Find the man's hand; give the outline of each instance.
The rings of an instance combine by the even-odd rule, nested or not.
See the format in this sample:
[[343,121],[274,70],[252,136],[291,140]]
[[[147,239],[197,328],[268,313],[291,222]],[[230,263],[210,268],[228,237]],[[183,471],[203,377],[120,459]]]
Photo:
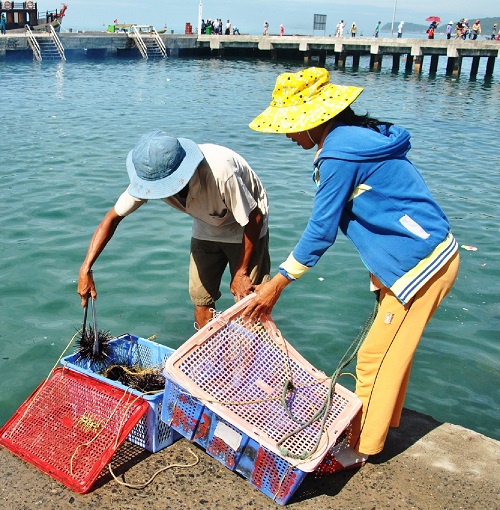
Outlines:
[[97,299],[97,294],[93,277],[91,272],[86,272],[81,270],[79,276],[78,285],[78,289],[77,291],[81,298],[81,306],[84,307],[86,306],[89,294],[91,295],[93,299]]
[[93,299],[97,299],[97,294],[93,278],[91,269],[94,263],[111,238],[112,238],[117,227],[123,218],[117,214],[113,206],[108,212],[96,229],[90,242],[85,259],[80,269],[77,292],[81,297],[82,308],[86,306],[89,292]]
[[254,286],[251,280],[246,273],[241,271],[237,271],[231,283],[230,288],[231,293],[235,296],[238,301],[253,292]]

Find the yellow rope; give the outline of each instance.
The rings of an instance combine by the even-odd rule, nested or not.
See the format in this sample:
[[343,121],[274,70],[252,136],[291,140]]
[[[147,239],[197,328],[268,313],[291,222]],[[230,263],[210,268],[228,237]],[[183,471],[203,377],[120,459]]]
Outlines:
[[[99,436],[106,428],[109,423],[117,411],[122,402],[127,396],[127,399],[132,395],[128,391],[124,391],[123,395],[118,401],[115,407],[106,421],[101,425],[96,433],[93,438],[86,442],[82,443],[75,448],[75,450],[70,458],[70,472],[73,476],[73,461],[75,456],[80,448],[90,446]],[[120,433],[127,418],[128,412],[130,408],[141,396],[136,396],[131,402],[127,400],[125,408],[118,427],[115,439],[114,446],[116,448],[119,439]]]
[[122,481],[117,478],[112,469],[111,463],[108,465],[109,471],[115,481],[120,484],[129,488],[139,490],[144,488],[152,482],[157,475],[166,470],[175,467],[187,468],[192,467],[199,463],[199,458],[189,447],[188,450],[195,458],[195,461],[189,464],[172,464],[165,466],[154,473],[146,482],[139,484],[130,484]]
[[350,372],[343,372],[338,375],[338,379],[339,378],[346,375],[351,376],[356,382],[358,381],[357,376]]

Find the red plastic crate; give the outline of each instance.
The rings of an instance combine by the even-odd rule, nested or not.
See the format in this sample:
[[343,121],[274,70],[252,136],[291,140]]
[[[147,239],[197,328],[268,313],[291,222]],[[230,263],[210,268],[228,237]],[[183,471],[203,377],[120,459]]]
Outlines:
[[12,452],[43,471],[76,492],[87,493],[103,469],[137,423],[147,411],[148,403],[141,398],[82,374],[63,368],[58,368],[47,381],[42,382],[29,398],[25,401],[0,431],[0,443]]
[[111,380],[101,375],[110,365],[140,366],[144,368],[157,367],[162,367],[169,356],[173,353],[174,349],[131,334],[125,334],[108,342],[110,352],[108,358],[103,362],[95,363],[88,359],[82,358],[76,353],[62,358],[61,364],[75,371],[82,373],[105,383],[141,397],[149,403],[149,410],[134,428],[127,439],[153,453],[171,445],[181,437],[178,433],[168,427],[161,419],[161,411],[164,398],[163,391],[153,394],[146,394],[126,386],[117,381]]

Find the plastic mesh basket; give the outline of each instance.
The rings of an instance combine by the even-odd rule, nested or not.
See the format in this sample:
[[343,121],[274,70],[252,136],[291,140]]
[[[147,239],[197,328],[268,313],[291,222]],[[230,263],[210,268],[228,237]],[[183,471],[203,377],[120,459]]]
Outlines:
[[237,472],[246,478],[255,487],[278,503],[284,505],[293,494],[303,480],[307,473],[293,466],[282,457],[267,450],[256,441],[204,405],[201,401],[192,396],[167,376],[165,394],[165,401],[162,412],[162,418],[187,438],[204,448],[207,453],[231,470]]
[[361,402],[353,393],[336,383],[323,430],[319,419],[298,430],[302,424],[309,422],[325,404],[330,391],[330,379],[311,365],[283,338],[271,319],[251,323],[241,318],[241,312],[254,296],[248,296],[213,320],[173,353],[166,363],[165,374],[209,408],[274,454],[286,458],[287,462],[307,472],[314,470],[361,407]]
[[0,443],[14,453],[40,469],[76,492],[83,493],[87,492],[120,445],[147,410],[148,404],[142,399],[79,373],[63,368],[58,368],[47,381],[42,382],[32,395],[26,400],[0,431]]
[[161,420],[161,414],[164,397],[163,391],[153,394],[144,394],[136,390],[131,389],[118,381],[113,381],[99,374],[111,365],[139,366],[143,368],[157,367],[162,369],[167,359],[175,351],[168,347],[134,335],[126,334],[109,341],[110,353],[109,358],[104,362],[95,363],[88,359],[82,358],[77,354],[65,357],[60,361],[63,365],[108,384],[141,397],[148,402],[149,408],[147,413],[130,433],[128,440],[140,446],[153,453],[157,452],[183,437]]

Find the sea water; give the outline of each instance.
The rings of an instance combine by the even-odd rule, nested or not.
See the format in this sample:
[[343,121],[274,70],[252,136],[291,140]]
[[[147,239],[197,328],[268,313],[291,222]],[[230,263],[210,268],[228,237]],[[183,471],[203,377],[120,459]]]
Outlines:
[[[54,367],[62,354],[74,351],[72,339],[82,324],[83,313],[76,290],[78,272],[94,229],[128,184],[125,157],[143,133],[159,127],[177,136],[225,145],[242,154],[260,176],[269,193],[271,249],[274,272],[293,248],[310,215],[315,191],[311,178],[312,151],[304,151],[281,135],[266,135],[249,130],[248,123],[268,105],[277,74],[302,68],[301,62],[247,60],[187,59],[156,61],[112,60],[50,63],[2,61],[0,68],[0,173],[0,424],[4,423]],[[458,281],[426,329],[415,358],[405,406],[440,420],[459,424],[500,440],[499,405],[499,334],[500,326],[498,242],[500,177],[499,173],[500,77],[498,66],[492,79],[484,79],[484,62],[475,80],[469,79],[466,58],[461,78],[445,77],[443,60],[437,74],[408,75],[385,70],[370,72],[367,58],[357,71],[335,70],[333,60],[327,59],[333,82],[366,88],[355,104],[355,110],[405,127],[413,134],[410,155],[449,218],[460,247],[461,265]],[[121,223],[116,234],[93,268],[98,294],[96,305],[98,327],[117,335],[128,332],[176,348],[195,333],[187,283],[191,219],[159,201],[152,201]],[[341,235],[313,270],[285,290],[272,315],[282,334],[315,366],[331,375],[347,349],[362,329],[375,301],[368,289],[368,275],[352,245]],[[228,308],[233,302],[226,274],[218,309]],[[353,390],[352,377],[342,377],[340,383]]]

